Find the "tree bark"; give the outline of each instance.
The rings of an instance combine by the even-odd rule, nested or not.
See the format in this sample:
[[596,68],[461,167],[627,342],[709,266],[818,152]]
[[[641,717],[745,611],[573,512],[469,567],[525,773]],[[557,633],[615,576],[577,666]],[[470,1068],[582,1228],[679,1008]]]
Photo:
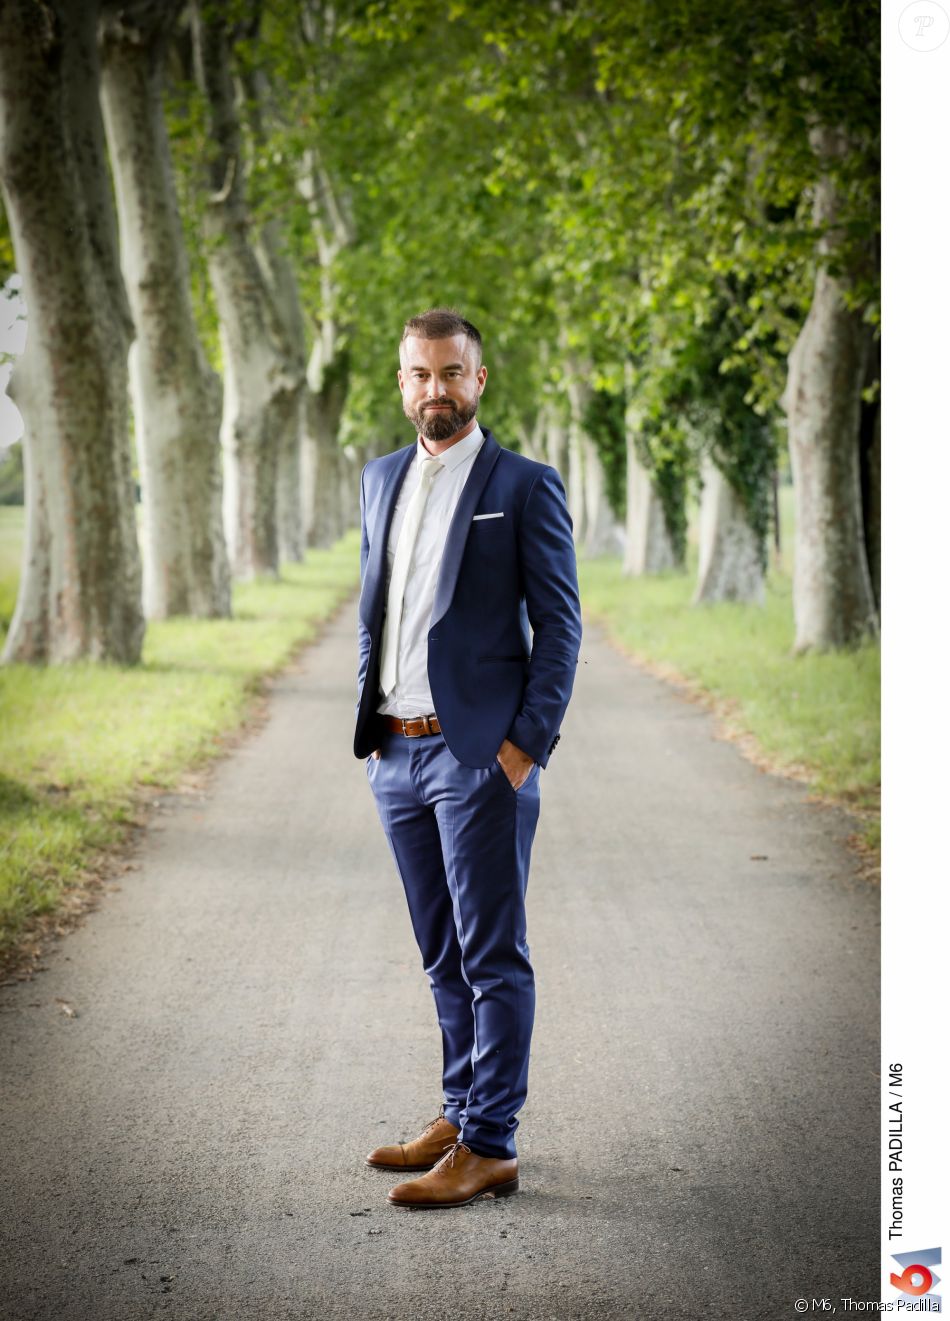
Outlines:
[[[341,326],[339,308],[340,296],[335,268],[340,253],[356,240],[352,218],[314,147],[304,154],[297,189],[306,202],[321,270],[321,295],[319,319],[307,369],[308,466],[308,544],[315,546],[330,546],[354,520],[359,521],[358,503],[353,514],[347,462],[340,445],[340,429],[350,385],[350,362],[345,329]],[[316,27],[311,26],[311,40],[315,40]]]
[[341,524],[343,531],[360,525],[360,481],[363,468],[372,456],[368,446],[348,444],[341,448],[339,495]]
[[307,403],[308,431],[311,454],[309,483],[310,501],[310,525],[308,531],[308,544],[317,547],[331,546],[345,531],[343,481],[345,460],[339,442],[339,428],[348,390],[349,373],[348,356],[345,350],[336,351],[335,340],[329,336],[329,361],[323,364],[328,342],[318,334],[309,362]]
[[640,576],[662,572],[679,567],[673,539],[669,531],[662,503],[649,472],[641,463],[637,451],[635,441],[640,425],[640,416],[634,403],[629,403],[626,413],[626,547],[623,564],[623,574],[630,576]]
[[774,563],[775,569],[780,570],[783,562],[782,531],[780,500],[780,486],[778,468],[773,471],[771,483],[771,495],[773,538]]
[[[796,653],[844,647],[879,632],[863,531],[859,467],[860,400],[872,335],[858,313],[846,307],[840,282],[823,264],[830,246],[827,235],[818,242],[819,263],[812,304],[789,358],[787,383],[782,402],[788,418],[789,449],[795,494],[796,516],[793,592]],[[814,206],[815,225],[832,226],[837,210],[836,188],[831,176],[825,172],[816,184]],[[841,149],[831,130],[815,129],[810,137],[820,160]]]
[[228,35],[221,11],[195,5],[192,22],[196,69],[210,108],[211,188],[205,216],[209,269],[220,321],[224,364],[224,398],[222,437],[224,452],[224,526],[232,570],[237,579],[279,575],[278,480],[281,447],[294,414],[294,372],[284,353],[281,333],[264,274],[249,237],[250,219],[244,193],[240,132],[236,114]]
[[606,473],[596,445],[585,429],[585,417],[592,395],[585,366],[574,363],[572,367],[567,389],[570,406],[568,433],[568,502],[574,522],[574,543],[583,546],[585,553],[591,556],[601,555],[617,548],[623,542],[607,497]]
[[567,429],[567,505],[573,520],[573,542],[579,547],[587,544],[588,516],[587,493],[587,470],[585,466],[585,447],[589,442],[583,426],[584,407],[591,395],[591,389],[577,375],[576,365],[568,362],[568,370],[571,375],[568,379],[567,396],[570,408]]
[[520,451],[524,456],[535,462],[546,462],[545,451],[546,429],[545,407],[543,403],[535,412],[531,422],[520,421],[517,432]]
[[882,473],[881,431],[881,408],[879,400],[874,412],[870,443],[866,453],[867,477],[867,496],[864,508],[865,520],[865,538],[875,604],[879,619],[881,608],[881,495]]
[[127,361],[132,325],[118,266],[117,243],[98,98],[97,5],[53,0],[41,7],[28,0],[8,0],[1,9],[4,34],[0,47],[0,175],[29,322],[27,347],[14,372],[11,393],[23,414],[27,512],[23,567],[17,604],[2,657],[6,661],[57,662],[85,658],[133,663],[140,658],[144,629],[128,424]]
[[750,523],[744,506],[737,493],[710,457],[705,455],[703,463],[699,531],[699,570],[697,587],[693,599],[694,604],[734,601],[760,605],[765,601],[764,548]]
[[101,28],[102,99],[118,202],[122,265],[136,328],[130,369],[144,512],[144,604],[148,619],[174,616],[225,617],[230,615],[230,577],[223,529],[220,443],[221,385],[205,359],[193,317],[183,230],[176,197],[162,103],[165,43],[182,5],[155,6],[154,0],[139,0],[107,14]]
[[588,435],[583,436],[585,523],[584,550],[588,556],[598,556],[617,551],[623,546],[623,535],[618,526],[607,496],[607,479],[602,460],[595,444]]
[[306,336],[295,272],[286,254],[283,236],[276,221],[271,220],[264,225],[257,249],[258,260],[266,279],[289,378],[287,382],[288,404],[283,412],[284,424],[278,441],[277,494],[278,552],[281,561],[302,562],[306,547],[305,510],[302,483],[302,454],[306,423]]
[[[278,440],[277,471],[277,534],[279,559],[283,561],[302,562],[306,546],[306,519],[302,480],[306,419],[305,406],[307,353],[305,324],[300,302],[296,273],[288,257],[282,227],[276,218],[272,217],[262,225],[255,247],[255,253],[266,285],[271,307],[273,328],[278,337],[288,378],[287,387],[290,397],[283,412],[283,426]],[[239,80],[252,133],[254,153],[266,151],[265,109],[273,101],[267,76],[260,64],[244,64]],[[257,35],[261,11],[258,6],[249,35],[252,41]]]
[[569,473],[568,446],[568,430],[558,408],[552,404],[545,404],[545,442],[546,462],[558,471],[566,485]]
[[860,425],[860,468],[864,537],[875,604],[879,616],[881,607],[881,416],[880,381],[881,366],[880,341],[872,346],[864,388],[878,387],[876,395],[869,404],[862,401]]

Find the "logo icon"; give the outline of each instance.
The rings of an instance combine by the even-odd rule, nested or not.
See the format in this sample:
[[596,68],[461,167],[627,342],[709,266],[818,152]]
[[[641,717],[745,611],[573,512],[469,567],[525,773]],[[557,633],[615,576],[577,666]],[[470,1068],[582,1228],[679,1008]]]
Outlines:
[[950,32],[950,21],[944,9],[934,0],[915,0],[902,11],[899,21],[899,29],[900,35],[905,44],[916,51],[930,52],[942,45]]
[[891,1285],[902,1293],[914,1298],[923,1298],[926,1294],[928,1305],[925,1310],[932,1312],[942,1312],[942,1297],[929,1293],[940,1281],[940,1277],[930,1268],[941,1265],[942,1256],[940,1247],[916,1252],[893,1254],[893,1259],[902,1269],[899,1274],[891,1271],[890,1278]]

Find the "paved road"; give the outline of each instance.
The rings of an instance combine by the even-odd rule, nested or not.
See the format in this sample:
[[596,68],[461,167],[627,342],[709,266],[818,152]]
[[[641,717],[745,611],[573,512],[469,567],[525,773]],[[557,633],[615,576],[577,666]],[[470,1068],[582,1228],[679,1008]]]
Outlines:
[[851,822],[806,800],[801,786],[762,774],[712,734],[711,719],[587,632],[574,704],[542,786],[542,814],[529,891],[529,931],[539,987],[530,1090],[519,1136],[523,1194],[454,1212],[406,1214],[384,1204],[392,1176],[363,1167],[363,1154],[381,1141],[409,1137],[438,1110],[440,1050],[431,999],[361,765],[349,754],[355,614],[350,607],[273,691],[271,720],[214,770],[207,793],[169,798],[139,850],[139,866],[60,947],[36,981],[0,992],[0,1115],[1,1315],[19,1320],[344,1321],[571,1321],[575,1318],[792,1318],[797,1296],[877,1298],[877,915],[875,891],[857,878],[844,844]]

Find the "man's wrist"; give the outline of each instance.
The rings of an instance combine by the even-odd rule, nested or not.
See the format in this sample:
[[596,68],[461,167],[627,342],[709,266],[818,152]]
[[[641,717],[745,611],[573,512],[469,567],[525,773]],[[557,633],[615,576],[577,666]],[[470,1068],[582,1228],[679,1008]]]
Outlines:
[[518,716],[512,724],[507,735],[507,740],[535,762],[543,765],[543,754],[547,745],[543,736],[530,718],[523,716]]

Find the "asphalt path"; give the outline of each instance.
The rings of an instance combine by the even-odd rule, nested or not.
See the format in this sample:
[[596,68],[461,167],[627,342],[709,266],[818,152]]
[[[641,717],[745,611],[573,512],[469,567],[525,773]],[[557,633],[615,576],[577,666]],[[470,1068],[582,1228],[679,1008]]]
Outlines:
[[542,779],[542,809],[527,901],[538,997],[528,1102],[520,1117],[521,1195],[447,1212],[405,1213],[385,1204],[394,1176],[364,1167],[364,1154],[380,1142],[411,1138],[439,1110],[441,1053],[433,1004],[362,766],[351,754],[356,610],[349,606],[273,688],[269,719],[216,767],[202,791],[166,797],[121,884],[53,953],[34,981],[0,991],[0,1313],[6,1319],[227,1321],[444,1321],[794,1317],[796,1298],[878,1298],[878,915],[876,890],[859,877],[845,841],[855,824],[840,812],[809,802],[803,786],[759,771],[719,738],[708,714],[624,659],[589,627],[561,743]]

